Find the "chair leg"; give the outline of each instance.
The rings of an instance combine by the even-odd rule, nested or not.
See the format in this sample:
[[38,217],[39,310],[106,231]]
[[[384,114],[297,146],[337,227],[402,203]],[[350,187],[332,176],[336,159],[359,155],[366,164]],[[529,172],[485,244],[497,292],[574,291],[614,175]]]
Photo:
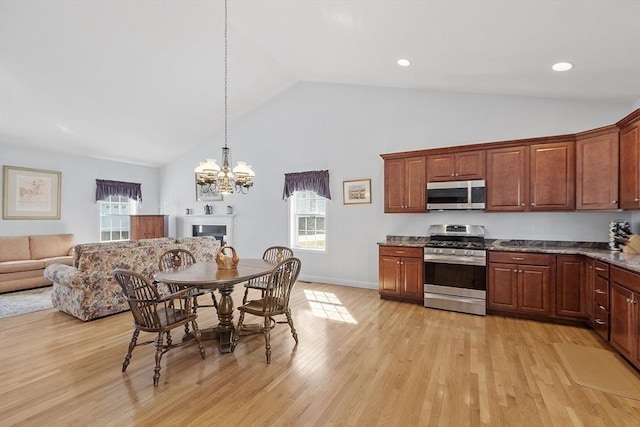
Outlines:
[[[192,309],[193,314],[197,314],[198,305],[197,300],[197,295],[195,296],[193,296]],[[189,323],[184,324],[185,336],[186,338],[189,334]],[[185,300],[185,304],[186,306],[186,302]]]
[[234,332],[232,347],[234,349],[236,347],[242,327],[244,319],[245,313],[241,310],[240,313],[238,323],[235,331]]
[[265,347],[265,351],[268,365],[271,361],[271,355],[270,334],[270,325],[271,321],[269,317],[265,317],[264,320],[264,329]]
[[214,307],[216,310],[217,312],[218,306],[218,302],[215,296],[215,292],[213,291],[210,292],[212,300]]
[[158,335],[156,342],[155,364],[153,380],[154,386],[158,386],[159,379],[160,375],[160,364],[163,353],[163,334],[161,331]]
[[247,287],[245,287],[245,290],[242,302],[243,305],[246,304],[247,301],[249,288]]
[[287,310],[285,313],[287,320],[288,323],[290,327],[292,335],[297,345],[298,341],[298,337],[297,332],[294,326],[290,310]]
[[125,372],[130,362],[130,360],[132,356],[132,352],[136,345],[138,336],[140,331],[136,328],[133,332],[128,348],[128,351],[125,357],[122,368],[122,372]]
[[201,333],[198,326],[197,322],[194,320],[191,322],[193,327],[194,332],[194,336],[198,344],[200,354],[202,359],[206,358],[205,352],[203,344],[201,340]]

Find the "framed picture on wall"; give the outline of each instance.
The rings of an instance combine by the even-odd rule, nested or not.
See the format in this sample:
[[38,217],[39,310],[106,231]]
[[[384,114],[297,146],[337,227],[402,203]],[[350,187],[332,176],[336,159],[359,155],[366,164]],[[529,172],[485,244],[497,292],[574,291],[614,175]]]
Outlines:
[[3,165],[3,219],[27,220],[32,219],[38,220],[49,219],[60,219],[61,205],[61,172]]
[[366,204],[371,203],[371,179],[364,179],[360,180],[343,181],[343,204]]
[[215,192],[212,185],[198,185],[196,182],[196,201],[222,201],[223,199],[222,194]]

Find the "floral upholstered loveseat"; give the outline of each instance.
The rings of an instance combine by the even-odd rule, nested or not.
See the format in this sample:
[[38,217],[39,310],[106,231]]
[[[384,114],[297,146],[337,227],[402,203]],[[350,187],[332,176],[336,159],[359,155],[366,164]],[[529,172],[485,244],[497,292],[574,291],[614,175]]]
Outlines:
[[53,264],[45,269],[44,276],[53,282],[52,302],[54,307],[83,321],[88,321],[130,309],[118,283],[112,278],[112,271],[116,268],[130,269],[151,278],[158,270],[158,261],[161,254],[167,250],[177,248],[182,248],[190,250],[198,262],[213,261],[220,244],[214,237],[198,237],[145,239],[136,241],[79,244],[74,247],[73,265]]

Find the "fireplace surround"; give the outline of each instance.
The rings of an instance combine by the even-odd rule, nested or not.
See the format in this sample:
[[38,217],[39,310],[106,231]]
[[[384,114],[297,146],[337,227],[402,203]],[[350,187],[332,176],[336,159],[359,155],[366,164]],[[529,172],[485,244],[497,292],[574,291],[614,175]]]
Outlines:
[[235,215],[186,215],[177,217],[176,230],[178,237],[189,237],[197,235],[212,235],[219,240],[224,240],[224,244],[229,245],[233,245],[234,241],[234,233]]

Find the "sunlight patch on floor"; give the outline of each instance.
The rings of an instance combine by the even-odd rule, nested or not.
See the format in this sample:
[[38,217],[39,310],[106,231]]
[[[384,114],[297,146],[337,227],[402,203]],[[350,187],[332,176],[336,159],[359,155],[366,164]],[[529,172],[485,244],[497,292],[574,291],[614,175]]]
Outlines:
[[314,316],[347,323],[356,324],[358,323],[349,312],[342,304],[335,294],[331,293],[309,290],[304,289],[304,292],[311,308]]

